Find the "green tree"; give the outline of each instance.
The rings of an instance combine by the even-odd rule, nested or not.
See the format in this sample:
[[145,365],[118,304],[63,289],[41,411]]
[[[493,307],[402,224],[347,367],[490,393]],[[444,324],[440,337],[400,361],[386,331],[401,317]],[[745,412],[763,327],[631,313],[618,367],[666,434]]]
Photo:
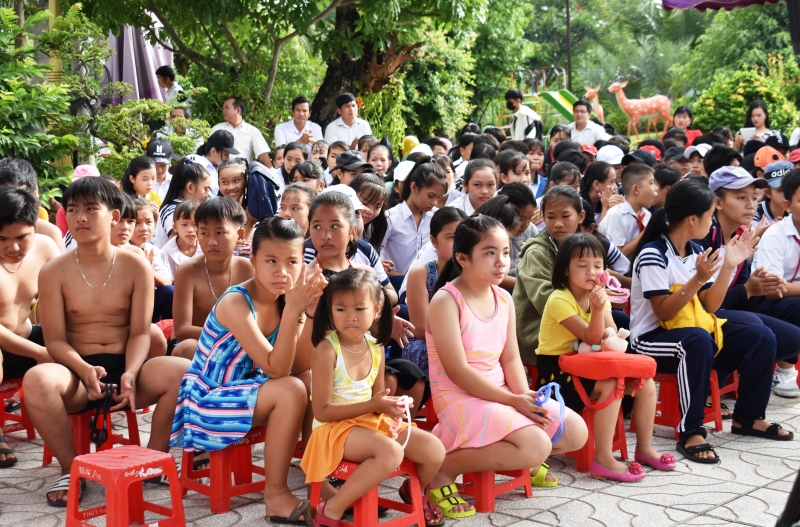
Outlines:
[[[33,27],[47,20],[47,13],[42,12],[29,16],[21,25],[11,9],[0,8],[0,157],[14,157],[26,159],[35,166],[39,177],[40,199],[46,205],[50,198],[60,196],[59,185],[69,181],[65,176],[66,169],[58,166],[56,162],[71,152],[77,146],[77,139],[70,134],[59,136],[48,131],[53,127],[68,121],[69,98],[66,89],[42,81],[47,75],[50,66],[37,63],[34,58],[35,51],[30,34]],[[18,42],[26,42],[22,47],[17,46]]]

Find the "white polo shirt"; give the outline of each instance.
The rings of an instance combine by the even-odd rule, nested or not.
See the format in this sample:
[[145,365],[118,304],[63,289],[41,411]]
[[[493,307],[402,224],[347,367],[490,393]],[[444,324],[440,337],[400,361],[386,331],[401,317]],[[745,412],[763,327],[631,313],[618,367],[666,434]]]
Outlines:
[[[629,202],[626,200],[620,204],[608,210],[608,211],[598,227],[600,232],[609,238],[615,246],[621,247],[629,243],[637,237],[640,232],[637,220],[637,216]],[[651,213],[643,207],[639,215],[643,215],[643,223],[646,226],[650,219]]]
[[219,189],[218,173],[216,167],[204,156],[196,154],[192,154],[186,157],[192,161],[201,165],[206,169],[210,176],[211,181],[210,190],[210,196],[217,196]]
[[[276,148],[285,145],[289,143],[298,141],[305,131],[308,130],[313,134],[315,139],[318,140],[323,138],[323,134],[320,126],[314,122],[306,121],[305,125],[302,129],[298,130],[293,119],[276,126],[274,133]],[[310,157],[312,148],[312,144],[308,144],[307,146]]]
[[475,212],[475,208],[472,205],[469,199],[469,195],[465,193],[459,196],[451,202],[446,205],[451,206],[463,210],[469,217]]
[[412,212],[405,201],[386,211],[388,225],[381,251],[381,259],[394,261],[394,270],[403,274],[407,273],[417,253],[429,239],[430,233],[430,224],[433,214],[439,209],[435,207],[430,211],[423,213],[418,227]]
[[195,253],[191,256],[187,256],[181,252],[177,244],[177,235],[168,241],[161,250],[161,257],[163,264],[167,267],[169,276],[174,280],[177,267],[194,256],[198,256],[203,254],[202,250],[198,242]]
[[341,141],[349,146],[356,139],[368,135],[372,135],[371,127],[364,119],[357,118],[352,127],[345,124],[342,118],[340,117],[327,125],[325,132],[324,139],[330,144],[336,141]]
[[541,117],[533,110],[523,104],[520,107],[514,115],[510,127],[512,140],[522,140],[528,137],[535,137],[536,133],[535,126],[527,136],[525,133],[525,129],[531,124],[536,121],[541,121]]
[[181,86],[177,82],[173,82],[172,86],[168,89],[166,91],[165,95],[165,99],[166,103],[171,104],[179,101],[176,100],[180,94],[183,90]]
[[583,130],[578,131],[574,122],[569,123],[568,127],[570,130],[571,140],[580,144],[593,144],[597,141],[603,139],[607,139],[608,135],[603,127],[589,120]]
[[163,202],[163,200],[169,188],[172,179],[172,175],[168,170],[165,175],[163,182],[159,184],[156,181],[153,191],[157,193],[159,197]]
[[265,153],[269,153],[270,149],[261,132],[254,126],[242,120],[239,126],[234,127],[227,122],[219,123],[212,128],[212,132],[219,130],[224,130],[230,132],[234,138],[234,148],[239,151],[238,157],[244,157],[250,162]]
[[790,214],[768,228],[762,236],[759,244],[759,248],[754,257],[752,269],[763,267],[769,272],[781,276],[788,282],[796,283],[800,282],[800,235],[794,223],[792,215]]

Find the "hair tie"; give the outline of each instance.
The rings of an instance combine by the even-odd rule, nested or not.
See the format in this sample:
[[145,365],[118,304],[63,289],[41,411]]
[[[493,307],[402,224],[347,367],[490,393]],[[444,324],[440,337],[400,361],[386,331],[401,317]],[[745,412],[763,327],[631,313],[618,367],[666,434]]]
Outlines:
[[191,164],[195,162],[191,159],[192,158],[187,157],[186,159],[185,157],[185,164]]

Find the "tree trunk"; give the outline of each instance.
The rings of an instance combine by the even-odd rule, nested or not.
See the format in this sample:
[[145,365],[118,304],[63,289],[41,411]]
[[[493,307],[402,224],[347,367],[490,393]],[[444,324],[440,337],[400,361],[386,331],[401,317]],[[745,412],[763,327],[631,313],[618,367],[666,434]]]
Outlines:
[[[15,8],[15,12],[18,18],[17,24],[21,26],[24,24],[26,18],[25,15],[25,4],[24,0],[16,0],[14,4]],[[25,46],[26,42],[24,35],[20,34],[17,39],[16,43],[17,47],[21,47]]]

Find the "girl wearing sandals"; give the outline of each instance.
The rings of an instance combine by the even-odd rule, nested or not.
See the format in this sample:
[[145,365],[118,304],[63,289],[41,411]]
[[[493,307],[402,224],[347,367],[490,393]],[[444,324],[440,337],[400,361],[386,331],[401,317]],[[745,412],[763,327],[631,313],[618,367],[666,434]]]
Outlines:
[[[616,326],[611,315],[611,305],[606,295],[604,285],[600,277],[605,268],[605,249],[592,234],[572,234],[565,238],[557,255],[552,276],[553,291],[544,309],[537,352],[538,386],[553,382],[559,383],[566,406],[576,412],[581,411],[585,405],[574,385],[574,378],[559,368],[558,357],[572,351],[575,339],[590,345],[600,345],[603,339],[616,334]],[[590,469],[591,477],[626,482],[639,481],[647,475],[637,461],[627,466],[614,458],[612,450],[613,437],[619,413],[621,399],[616,399],[605,407],[594,412],[594,421],[596,453]],[[646,380],[643,387],[637,391],[634,400],[634,416],[637,434],[636,460],[659,470],[674,470],[676,458],[669,454],[659,455],[651,446],[656,400],[655,386],[652,378]],[[596,381],[584,379],[580,380],[590,400],[598,400],[598,405],[612,397],[617,385],[617,378]],[[626,387],[626,394],[631,394],[631,388]]]
[[650,356],[657,361],[657,373],[676,373],[682,419],[678,427],[680,434],[676,449],[690,461],[701,463],[719,463],[719,458],[711,446],[705,442],[706,432],[702,427],[712,368],[720,378],[727,378],[734,370],[740,372],[739,396],[734,407],[732,433],[785,441],[793,439],[793,434],[763,419],[772,388],[772,373],[776,350],[776,338],[755,314],[737,311],[724,311],[724,321],[713,316],[723,303],[734,269],[754,253],[758,239],[747,231],[726,243],[725,250],[705,250],[695,241],[706,236],[711,226],[716,196],[704,183],[687,180],[670,186],[664,207],[656,211],[641,238],[632,270],[631,313],[631,348],[636,352]]
[[[499,221],[480,214],[463,221],[455,230],[452,256],[437,280],[435,293],[429,306],[426,334],[433,404],[439,421],[433,432],[443,443],[448,452],[440,472],[433,480],[429,497],[441,507],[445,518],[464,518],[475,514],[475,509],[459,497],[454,482],[459,473],[527,469],[540,466],[551,453],[563,453],[581,448],[587,439],[587,429],[580,416],[549,399],[538,405],[536,392],[530,390],[517,345],[514,308],[509,294],[499,287],[509,268],[509,234]],[[561,436],[556,442],[551,441],[557,434]]]
[[295,349],[305,323],[304,311],[321,297],[325,282],[319,271],[307,274],[303,259],[304,233],[295,222],[279,218],[269,218],[259,224],[254,233],[250,258],[256,276],[239,285],[234,285],[221,295],[206,320],[193,361],[182,381],[171,434],[171,444],[193,452],[219,450],[239,441],[255,426],[266,426],[265,451],[270,453],[265,468],[265,502],[268,519],[273,523],[312,526],[308,500],[299,500],[292,495],[287,485],[287,475],[307,404],[307,391],[302,381],[290,373],[295,357]]
[[[376,277],[368,269],[349,268],[332,275],[314,315],[312,341],[316,346],[312,360],[312,405],[315,418],[314,429],[306,447],[301,464],[309,483],[322,481],[333,472],[342,460],[361,463],[332,498],[320,502],[313,522],[314,526],[338,527],[345,511],[355,501],[386,479],[406,458],[416,463],[421,487],[425,489],[440,467],[445,454],[442,444],[433,436],[414,427],[402,426],[396,431],[391,419],[401,419],[405,412],[398,406],[399,398],[389,396],[384,383],[384,348],[380,343],[388,341],[391,335],[393,314],[389,299]],[[427,499],[423,498],[427,526],[444,525],[440,510]],[[368,332],[376,321],[378,330],[374,336]]]

